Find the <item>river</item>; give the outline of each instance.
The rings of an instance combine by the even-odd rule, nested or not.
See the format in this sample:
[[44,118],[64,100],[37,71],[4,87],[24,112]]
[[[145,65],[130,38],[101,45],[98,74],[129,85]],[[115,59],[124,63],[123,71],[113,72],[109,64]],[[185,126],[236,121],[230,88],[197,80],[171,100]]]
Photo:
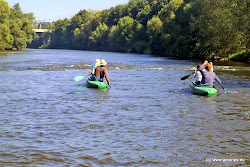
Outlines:
[[[20,52],[14,51],[0,52],[0,166],[51,166],[55,167],[70,166],[88,166],[92,167],[115,166],[146,166],[150,167],[181,166],[245,166],[250,165],[249,143],[250,85],[250,64],[214,62],[214,70],[228,92],[224,92],[222,88],[218,85],[218,95],[210,97],[199,96],[191,93],[189,85],[193,78],[192,76],[185,80],[179,80],[184,76],[190,74],[197,64],[202,62],[194,61],[175,60],[161,57],[145,55],[105,52],[64,50],[36,50],[28,49]],[[91,71],[91,67],[97,58],[106,60],[108,72],[112,88],[103,90],[85,88],[85,79],[76,83],[73,78],[82,75],[87,76]]]

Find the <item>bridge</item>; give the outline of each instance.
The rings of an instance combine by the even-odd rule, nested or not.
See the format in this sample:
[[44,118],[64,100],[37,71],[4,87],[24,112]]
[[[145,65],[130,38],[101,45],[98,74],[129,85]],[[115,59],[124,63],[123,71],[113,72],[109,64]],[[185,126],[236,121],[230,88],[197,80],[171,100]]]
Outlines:
[[33,29],[33,31],[34,31],[38,34],[46,32],[50,32],[51,34],[52,30],[48,29]]

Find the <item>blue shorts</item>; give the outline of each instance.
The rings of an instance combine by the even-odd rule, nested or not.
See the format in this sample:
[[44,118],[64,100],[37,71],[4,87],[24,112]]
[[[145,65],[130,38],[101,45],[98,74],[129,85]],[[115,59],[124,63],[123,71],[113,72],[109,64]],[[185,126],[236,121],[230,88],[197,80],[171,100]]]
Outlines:
[[104,78],[100,78],[100,79],[95,76],[93,76],[89,79],[92,81],[96,81],[97,80],[103,82],[104,80]]

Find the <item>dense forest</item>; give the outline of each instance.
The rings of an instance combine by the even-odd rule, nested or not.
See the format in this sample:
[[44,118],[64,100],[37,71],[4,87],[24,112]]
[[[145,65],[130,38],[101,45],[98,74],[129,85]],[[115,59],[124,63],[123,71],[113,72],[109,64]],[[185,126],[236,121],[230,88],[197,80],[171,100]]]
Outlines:
[[[120,52],[153,54],[179,58],[196,59],[205,58],[226,59],[237,56],[238,54],[243,55],[243,61],[249,61],[249,0],[154,0],[131,0],[126,4],[117,6],[100,11],[88,10],[81,10],[70,19],[57,20],[52,27],[52,33],[45,33],[41,36],[35,38],[29,47],[37,48],[42,45],[42,48],[72,49],[109,51]],[[1,48],[11,48],[9,45]],[[12,14],[13,20],[17,18]],[[13,11],[17,10],[14,6]],[[15,13],[10,10],[9,13]]]
[[35,34],[36,33],[32,30],[33,26],[32,22],[35,18],[32,13],[24,13],[21,11],[19,3],[16,4],[11,8],[5,0],[0,0],[0,50],[6,50],[10,49],[15,50],[21,50],[27,47],[27,43],[32,43],[32,39]]

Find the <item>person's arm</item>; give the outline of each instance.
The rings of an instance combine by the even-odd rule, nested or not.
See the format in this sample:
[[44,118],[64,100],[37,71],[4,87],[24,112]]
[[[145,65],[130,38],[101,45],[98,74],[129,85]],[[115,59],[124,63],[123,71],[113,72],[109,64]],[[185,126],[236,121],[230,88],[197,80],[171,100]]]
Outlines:
[[199,70],[201,70],[207,65],[208,61],[206,59],[203,64],[200,66]]
[[95,73],[96,66],[93,66],[91,74],[93,76]]
[[213,73],[213,64],[214,63],[210,62],[211,66],[211,70]]
[[91,74],[94,75],[95,71],[95,69],[93,67]]
[[107,71],[107,69],[104,70],[106,81],[107,79],[108,85],[110,85],[109,79]]
[[194,72],[193,76],[194,74],[194,77],[196,77],[197,69],[195,69]]
[[202,70],[205,66],[204,62],[200,67],[199,70]]
[[218,78],[216,74],[215,75],[215,76],[214,80],[219,81],[217,82],[221,83],[220,79]]

